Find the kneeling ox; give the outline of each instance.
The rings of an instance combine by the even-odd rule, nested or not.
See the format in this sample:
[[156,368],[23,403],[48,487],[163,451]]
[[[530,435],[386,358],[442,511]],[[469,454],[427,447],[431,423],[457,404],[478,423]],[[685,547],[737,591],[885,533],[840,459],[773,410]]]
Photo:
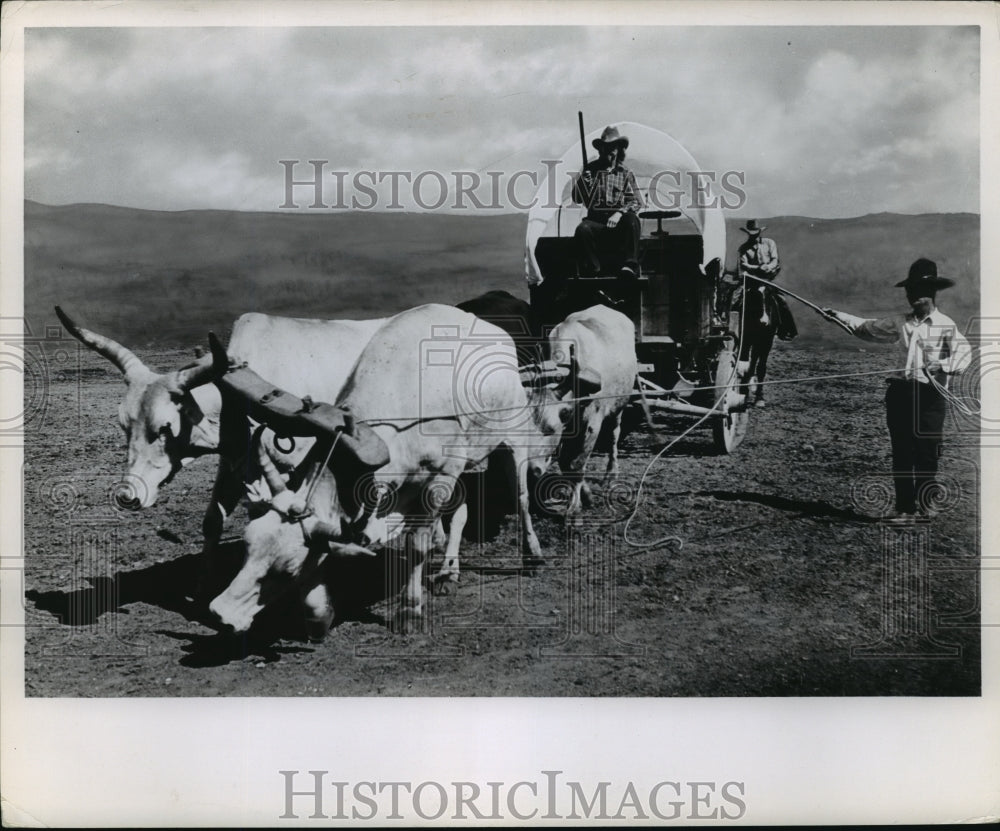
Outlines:
[[[255,417],[282,434],[295,434],[302,420],[323,425],[312,432],[320,437],[286,481],[262,458],[270,492],[244,530],[245,564],[227,589],[209,604],[220,620],[237,632],[246,631],[269,599],[296,586],[304,599],[313,634],[327,631],[334,612],[322,565],[328,556],[370,555],[372,540],[402,539],[409,569],[399,618],[404,625],[422,615],[422,573],[439,514],[452,497],[458,477],[504,444],[514,452],[518,483],[518,512],[523,536],[522,565],[530,570],[543,564],[541,552],[529,513],[526,477],[529,463],[543,469],[555,451],[577,394],[599,390],[600,381],[591,373],[545,366],[519,370],[514,345],[506,332],[454,307],[427,304],[392,317],[367,343],[334,405],[298,401],[293,423],[276,411],[286,393],[267,384],[240,384],[224,366],[227,357],[214,345],[221,386],[242,398],[243,408],[233,405],[227,391],[224,407]],[[390,533],[378,528],[388,510],[399,521]],[[448,548],[457,555],[458,522],[452,524]],[[270,388],[263,402],[257,391]]]

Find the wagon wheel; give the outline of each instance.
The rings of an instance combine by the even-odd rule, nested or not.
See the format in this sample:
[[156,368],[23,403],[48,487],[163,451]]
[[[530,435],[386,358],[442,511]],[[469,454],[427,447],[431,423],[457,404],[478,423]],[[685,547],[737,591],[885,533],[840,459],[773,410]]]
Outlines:
[[734,452],[742,442],[747,432],[749,416],[744,403],[745,397],[740,395],[741,387],[739,373],[735,370],[737,361],[735,352],[728,348],[720,352],[714,373],[714,386],[713,395],[716,400],[723,394],[723,399],[719,404],[719,409],[725,414],[720,417],[713,417],[712,426],[714,444],[717,452],[725,454]]

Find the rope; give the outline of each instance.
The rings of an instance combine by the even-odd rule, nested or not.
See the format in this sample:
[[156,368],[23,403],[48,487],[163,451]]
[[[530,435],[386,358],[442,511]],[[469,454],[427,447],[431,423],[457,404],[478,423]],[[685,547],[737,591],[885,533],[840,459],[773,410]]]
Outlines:
[[[472,411],[443,415],[416,417],[411,416],[401,417],[384,417],[376,419],[359,420],[359,422],[370,425],[408,422],[412,426],[423,421],[453,419],[464,417],[471,417],[526,409],[523,405]],[[757,382],[763,385],[773,385],[799,383],[880,375],[904,372],[903,368],[886,369],[858,372],[808,376],[786,379]],[[730,384],[722,385],[696,386],[688,388],[689,392],[729,389]],[[621,398],[620,395],[595,396],[587,396],[587,400],[605,400]]]
[[635,542],[629,539],[629,528],[638,511],[643,488],[654,464],[673,446],[702,424],[715,410],[723,399],[725,395],[721,395],[711,409],[699,418],[690,426],[662,448],[648,463],[641,477],[636,492],[634,506],[623,527],[623,541],[632,548],[643,549],[648,549],[661,546],[669,542],[677,542],[679,551],[683,546],[683,541],[680,537],[667,535],[651,543],[643,543]]
[[[901,368],[897,369],[876,370],[853,373],[846,373],[826,375],[808,376],[797,378],[774,380],[759,382],[756,383],[763,385],[772,385],[792,383],[801,383],[819,380],[827,380],[857,377],[886,374],[905,371]],[[714,386],[692,387],[690,392],[728,388],[728,384],[727,387]]]
[[[636,542],[629,539],[629,529],[638,512],[643,489],[654,464],[658,461],[675,445],[699,427],[719,409],[738,372],[739,356],[742,347],[746,315],[747,279],[753,279],[795,299],[816,311],[827,320],[831,320],[853,336],[853,331],[845,324],[836,318],[829,315],[819,306],[773,282],[744,273],[741,296],[740,330],[731,373],[725,384],[690,388],[691,391],[723,390],[712,406],[683,431],[661,448],[646,465],[636,491],[634,506],[623,527],[623,541],[632,548],[646,550],[662,546],[671,542],[677,543],[679,551],[683,546],[683,541],[680,537],[668,535],[649,543]],[[437,416],[381,418],[362,422],[368,424],[407,422],[417,423],[431,420],[481,416],[487,414],[523,410],[524,406],[516,406]],[[902,368],[810,376],[757,383],[770,385],[808,382],[891,374],[903,372]],[[978,415],[982,408],[973,410],[928,373],[930,384],[958,409],[966,415]],[[621,396],[587,396],[592,400],[605,400]]]
[[828,380],[845,378],[849,378],[904,372],[903,368],[897,369],[877,370],[852,373],[845,373],[828,375],[808,376],[797,378],[757,382],[763,385],[772,385],[792,383],[800,383],[821,380]]
[[[942,385],[926,368],[921,367],[931,386],[958,410],[965,415],[972,416],[981,415],[981,402],[971,397],[964,397],[957,396],[950,392],[946,385]],[[854,334],[851,328],[835,317],[827,314],[822,308],[789,290],[770,281],[751,275],[745,275],[759,282],[769,285],[779,292],[787,295],[797,300],[818,312],[826,319],[833,321],[850,334]],[[965,403],[966,398],[974,402],[972,406]],[[904,370],[890,370],[895,372]],[[780,381],[775,383],[788,383]]]
[[323,470],[327,467],[341,435],[341,431],[338,430],[335,435],[322,466],[317,468],[307,491],[305,499],[305,509],[310,513],[312,512],[311,503],[312,498]]
[[[969,416],[980,416],[982,411],[981,402],[970,396],[957,396],[950,391],[947,386],[943,385],[930,373],[926,367],[922,367],[924,373],[932,387],[947,401],[956,409],[963,414]],[[974,402],[972,406],[965,403],[966,398]]]
[[[742,349],[745,319],[747,289],[744,275],[741,303],[740,328],[731,374],[725,385],[720,388],[724,391],[716,399],[712,407],[675,438],[669,442],[650,460],[642,474],[636,492],[634,506],[623,527],[623,541],[632,548],[641,549],[649,549],[661,546],[669,542],[677,542],[679,551],[683,546],[683,541],[680,537],[667,535],[651,543],[638,543],[629,539],[629,528],[638,511],[643,488],[654,464],[672,447],[696,429],[718,409],[725,397],[725,390],[728,390],[737,375],[739,362],[739,353]],[[703,389],[715,389],[719,387],[709,387]]]
[[772,281],[751,275],[744,275],[744,281],[748,278],[756,281],[771,287],[780,293],[787,295],[795,299],[816,311],[827,320],[831,320],[847,332],[853,335],[853,331],[845,324],[837,318],[827,314],[823,309],[816,304],[777,284]]

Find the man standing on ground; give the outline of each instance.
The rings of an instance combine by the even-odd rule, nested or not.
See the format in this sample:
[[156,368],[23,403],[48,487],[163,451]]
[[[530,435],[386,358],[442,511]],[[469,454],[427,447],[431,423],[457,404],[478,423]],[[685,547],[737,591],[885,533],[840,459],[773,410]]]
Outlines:
[[936,263],[922,257],[911,265],[907,278],[895,285],[904,288],[912,311],[904,316],[881,319],[865,319],[831,309],[823,309],[824,317],[842,324],[856,336],[867,341],[900,344],[903,367],[887,380],[886,415],[892,450],[896,519],[902,522],[916,514],[928,519],[933,517],[933,487],[937,471],[946,407],[945,395],[950,377],[963,371],[971,362],[971,348],[953,320],[936,308],[936,291],[955,285],[952,280],[938,276]]

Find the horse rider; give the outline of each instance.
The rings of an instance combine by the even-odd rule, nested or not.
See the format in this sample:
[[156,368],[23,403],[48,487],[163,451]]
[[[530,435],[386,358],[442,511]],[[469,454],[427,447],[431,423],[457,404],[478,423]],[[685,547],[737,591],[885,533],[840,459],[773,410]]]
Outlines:
[[739,229],[749,236],[740,247],[738,251],[740,276],[747,274],[769,280],[773,280],[780,271],[780,265],[777,246],[773,239],[762,237],[762,232],[768,226],[758,226],[757,219],[751,219]]
[[885,400],[886,416],[892,451],[895,511],[892,521],[908,522],[918,515],[925,520],[933,517],[934,488],[946,409],[946,394],[950,377],[964,371],[971,361],[971,348],[953,320],[936,307],[936,292],[954,285],[954,281],[938,275],[936,262],[921,257],[911,264],[906,279],[895,285],[905,289],[909,314],[881,319],[865,319],[828,308],[821,310],[826,318],[840,323],[858,338],[866,341],[898,344],[904,366],[888,378]]
[[599,276],[602,272],[601,253],[614,252],[621,265],[618,275],[624,283],[634,282],[640,275],[638,257],[641,228],[638,212],[644,204],[633,173],[623,163],[630,140],[614,126],[608,126],[592,143],[599,154],[598,159],[587,164],[573,185],[572,198],[575,203],[587,205],[587,214],[577,227],[575,233],[579,273],[581,277]]
[[765,287],[759,280],[773,281],[781,269],[777,246],[773,239],[763,237],[762,232],[767,227],[758,224],[757,219],[751,219],[740,230],[749,235],[738,250],[738,275],[740,279],[731,302],[731,307],[746,312],[743,304],[744,292],[762,291],[761,298],[762,304],[761,315],[773,317],[774,321],[768,320],[762,331],[756,331],[749,320],[744,320],[744,327],[754,328],[753,343],[747,342],[741,350],[744,359],[750,358],[753,373],[758,379],[753,405],[759,407],[766,406],[763,383],[766,372],[767,360],[775,336],[784,341],[790,340],[797,336],[797,328],[790,310],[781,295],[773,291],[764,294]]
[[[740,230],[749,235],[738,250],[739,263],[738,274],[742,281],[745,276],[754,277],[773,282],[781,269],[777,245],[773,239],[763,237],[762,233],[768,226],[758,225],[757,219],[751,219]],[[782,295],[774,295],[779,311],[779,320],[776,334],[780,340],[790,340],[797,336],[797,328],[790,310]]]

